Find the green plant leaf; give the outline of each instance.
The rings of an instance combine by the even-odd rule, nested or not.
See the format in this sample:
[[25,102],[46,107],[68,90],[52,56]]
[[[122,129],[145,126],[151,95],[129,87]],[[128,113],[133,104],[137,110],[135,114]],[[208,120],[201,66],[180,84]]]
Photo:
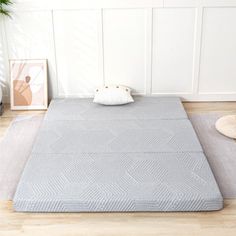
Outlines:
[[10,0],[0,0],[0,14],[10,17],[10,11],[4,7],[14,4],[13,3],[11,0]]
[[10,0],[0,0],[0,5],[10,5],[14,3]]

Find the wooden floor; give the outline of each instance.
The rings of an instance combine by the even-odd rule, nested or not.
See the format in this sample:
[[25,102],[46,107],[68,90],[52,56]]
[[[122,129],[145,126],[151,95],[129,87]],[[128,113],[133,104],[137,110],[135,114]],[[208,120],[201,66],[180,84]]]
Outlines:
[[[100,235],[104,236],[125,235],[133,236],[140,235],[144,236],[148,235],[181,236],[196,236],[200,235],[213,236],[236,236],[236,199],[229,199],[225,201],[224,209],[220,211],[214,212],[184,213],[59,213],[55,214],[49,213],[17,213],[13,211],[12,205],[12,201],[0,201],[0,236],[16,235],[47,236],[62,236]],[[184,106],[188,113],[215,112],[225,114],[236,114],[236,102],[225,103],[185,103]],[[18,114],[40,114],[44,112],[11,112],[7,106],[3,115],[0,119],[0,139],[4,134],[12,121]]]

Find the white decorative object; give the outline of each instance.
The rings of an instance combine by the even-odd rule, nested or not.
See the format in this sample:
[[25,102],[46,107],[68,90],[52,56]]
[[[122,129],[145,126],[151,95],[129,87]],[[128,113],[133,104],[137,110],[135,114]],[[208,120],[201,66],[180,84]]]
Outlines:
[[227,115],[229,116],[224,116],[217,120],[217,121],[215,125],[216,129],[221,133],[226,136],[230,138],[236,139],[236,115]]
[[130,93],[132,93],[131,92],[130,88],[124,86],[118,85],[112,85],[108,86],[104,86],[100,88],[96,89],[95,97],[94,98],[93,102],[105,105],[120,105],[129,103],[134,102],[134,101]]
[[47,109],[48,103],[48,97],[47,76],[47,63],[46,59],[40,60],[37,59],[35,60],[30,59],[26,60],[22,60],[16,59],[18,60],[10,60],[11,84],[11,110],[32,110]]

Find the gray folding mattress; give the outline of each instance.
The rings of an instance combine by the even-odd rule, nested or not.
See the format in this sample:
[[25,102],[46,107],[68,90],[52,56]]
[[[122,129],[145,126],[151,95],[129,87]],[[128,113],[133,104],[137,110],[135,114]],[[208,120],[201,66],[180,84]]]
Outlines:
[[222,209],[223,200],[213,175],[194,130],[184,110],[179,98],[165,98],[135,97],[135,103],[119,106],[106,106],[94,104],[91,99],[60,99],[52,101],[36,140],[29,160],[24,170],[14,198],[14,207],[15,211],[44,212],[86,212],[137,211],[209,211]]

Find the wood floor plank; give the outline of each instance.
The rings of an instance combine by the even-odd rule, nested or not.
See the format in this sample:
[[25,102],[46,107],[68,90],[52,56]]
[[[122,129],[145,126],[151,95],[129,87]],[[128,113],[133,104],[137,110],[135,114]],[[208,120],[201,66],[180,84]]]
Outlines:
[[101,235],[105,236],[130,235],[179,235],[183,236],[196,235],[215,235],[213,236],[223,235],[236,236],[236,200],[226,200],[224,210],[214,212],[184,213],[17,213],[12,210],[12,202],[8,201],[0,202],[0,235],[57,235],[61,236],[76,235]]
[[215,112],[231,114],[236,114],[236,102],[184,102],[183,104],[185,108],[185,110],[189,113],[200,113],[211,112]]

